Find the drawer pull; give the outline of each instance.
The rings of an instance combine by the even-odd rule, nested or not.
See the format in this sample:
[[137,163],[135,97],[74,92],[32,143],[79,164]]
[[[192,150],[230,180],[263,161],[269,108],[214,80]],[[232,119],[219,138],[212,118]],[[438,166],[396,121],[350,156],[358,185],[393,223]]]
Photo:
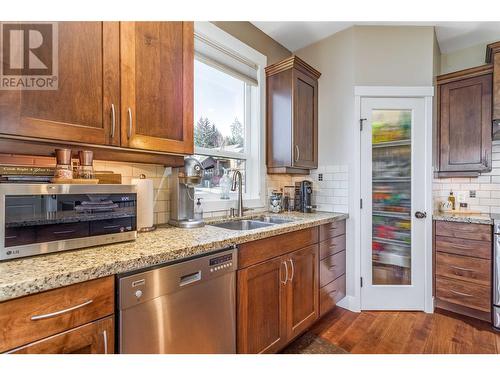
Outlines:
[[452,268],[457,270],[464,271],[473,272],[474,270],[467,268],[460,267],[456,266],[449,266]]
[[334,265],[329,266],[329,270],[332,270],[338,266],[334,264]]
[[459,292],[452,290],[450,290],[451,293],[461,296],[469,297],[473,297],[474,296],[466,293]]
[[54,231],[53,234],[57,235],[68,234],[73,233],[76,231],[74,230],[65,230],[61,231]]
[[93,299],[91,299],[87,301],[78,305],[73,306],[62,310],[51,313],[40,315],[36,315],[31,317],[31,320],[34,321],[50,318],[58,316],[64,314],[68,312],[73,311],[93,303]]
[[334,290],[330,292],[327,294],[330,295],[337,293],[337,290]]

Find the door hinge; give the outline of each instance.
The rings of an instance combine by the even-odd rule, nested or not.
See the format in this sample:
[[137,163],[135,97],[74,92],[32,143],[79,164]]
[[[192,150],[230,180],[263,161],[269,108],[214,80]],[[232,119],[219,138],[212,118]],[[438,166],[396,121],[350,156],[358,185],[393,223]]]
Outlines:
[[358,121],[360,122],[360,131],[363,131],[363,122],[367,120],[366,118],[362,118]]
[[363,199],[360,199],[360,209],[364,208],[363,207]]
[[360,277],[360,287],[363,287],[363,279],[364,278]]

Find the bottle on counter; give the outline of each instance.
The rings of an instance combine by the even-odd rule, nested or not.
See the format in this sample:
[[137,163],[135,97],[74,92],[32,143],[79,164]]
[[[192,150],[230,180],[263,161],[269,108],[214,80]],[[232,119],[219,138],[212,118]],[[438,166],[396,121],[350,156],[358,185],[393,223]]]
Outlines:
[[450,191],[450,193],[448,197],[448,202],[450,202],[451,208],[453,210],[455,210],[456,206],[455,201],[455,196],[453,195],[453,191]]
[[201,203],[201,199],[203,198],[197,198],[197,202],[194,208],[194,220],[200,220],[200,222],[203,218],[203,208]]

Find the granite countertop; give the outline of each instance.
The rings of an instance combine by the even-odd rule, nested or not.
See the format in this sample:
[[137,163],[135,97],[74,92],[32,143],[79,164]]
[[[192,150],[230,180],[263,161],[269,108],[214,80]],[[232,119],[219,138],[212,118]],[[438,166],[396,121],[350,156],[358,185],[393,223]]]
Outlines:
[[454,214],[449,214],[442,212],[435,212],[433,215],[433,220],[453,222],[471,223],[478,224],[482,224],[493,225],[493,219],[487,214],[462,214],[458,215]]
[[[348,214],[322,212],[310,213],[298,213],[297,212],[276,215],[282,217],[289,217],[295,219],[293,222],[273,225],[268,227],[244,231],[229,230],[208,225],[195,229],[184,229],[168,226],[160,227],[155,232],[141,233],[135,241],[114,244],[14,260],[0,263],[0,301],[6,300],[106,276],[134,270],[205,253],[222,248],[276,235],[282,234],[347,218]],[[247,217],[261,216],[253,215]]]

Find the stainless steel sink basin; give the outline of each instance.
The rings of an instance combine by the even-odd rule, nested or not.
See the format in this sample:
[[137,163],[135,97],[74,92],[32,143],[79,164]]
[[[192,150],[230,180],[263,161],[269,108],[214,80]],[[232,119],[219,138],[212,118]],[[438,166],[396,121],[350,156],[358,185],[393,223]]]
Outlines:
[[235,230],[249,230],[267,227],[275,225],[275,223],[265,222],[253,220],[238,220],[236,221],[232,221],[214,224],[210,224],[213,226],[226,229]]
[[260,216],[260,217],[252,219],[252,220],[256,220],[256,221],[268,223],[279,224],[287,223],[295,221],[294,219],[285,218],[270,216]]

